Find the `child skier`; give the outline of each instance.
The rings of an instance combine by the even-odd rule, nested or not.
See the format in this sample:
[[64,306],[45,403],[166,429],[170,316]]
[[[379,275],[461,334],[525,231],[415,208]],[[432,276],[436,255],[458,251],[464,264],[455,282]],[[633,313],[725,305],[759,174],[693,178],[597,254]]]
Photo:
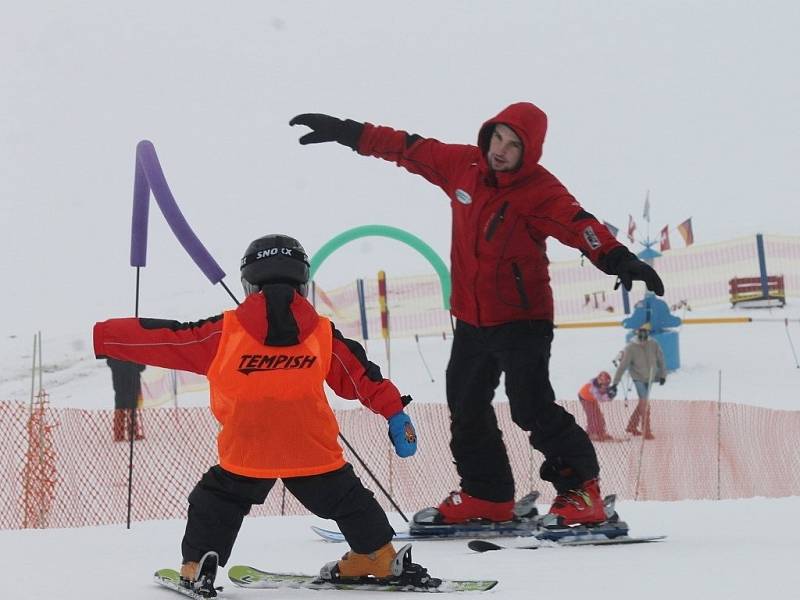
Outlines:
[[609,401],[614,398],[616,390],[610,390],[611,376],[607,371],[601,371],[596,377],[582,386],[577,394],[587,418],[587,424],[586,431],[590,439],[597,442],[607,441],[613,439],[607,432],[604,418],[599,403]]
[[336,580],[358,579],[366,576],[383,580],[399,580],[424,587],[431,580],[423,568],[410,562],[409,552],[398,555],[391,543],[394,533],[382,508],[357,477],[337,441],[339,429],[322,387],[324,381],[341,397],[356,400],[388,420],[389,436],[397,454],[403,458],[415,454],[417,442],[413,424],[404,409],[412,397],[401,395],[391,380],[384,379],[358,343],[344,337],[327,318],[320,316],[306,298],[310,263],[298,240],[279,234],[263,236],[249,244],[241,263],[241,280],[247,298],[237,309],[192,323],[146,318],[111,319],[94,325],[94,346],[96,357],[111,357],[206,375],[209,381],[211,410],[222,427],[217,439],[219,463],[207,470],[189,496],[188,518],[182,545],[181,585],[205,597],[215,597],[214,579],[217,566],[226,564],[245,515],[254,504],[262,504],[278,477],[308,510],[320,517],[336,521],[352,550],[337,561],[324,565],[320,575]]

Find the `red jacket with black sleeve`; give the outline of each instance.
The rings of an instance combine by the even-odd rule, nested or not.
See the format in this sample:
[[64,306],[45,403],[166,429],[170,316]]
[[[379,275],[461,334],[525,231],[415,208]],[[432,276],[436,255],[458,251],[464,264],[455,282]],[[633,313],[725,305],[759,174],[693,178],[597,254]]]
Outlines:
[[[449,197],[452,213],[451,266],[452,287],[451,310],[455,317],[476,326],[491,326],[511,321],[532,319],[553,320],[553,303],[545,241],[550,236],[579,250],[604,272],[611,273],[605,259],[612,250],[622,246],[595,217],[583,209],[557,178],[539,164],[547,125],[546,115],[531,103],[517,103],[508,107],[481,126],[477,146],[448,144],[365,122],[358,144],[357,152],[391,161],[439,186]],[[486,156],[494,126],[500,123],[510,126],[523,142],[522,165],[514,172],[494,172],[488,166]]]
[[[189,371],[206,375],[218,352],[223,330],[224,315],[217,316],[194,322],[180,322],[169,320],[141,318],[110,319],[94,325],[94,351],[97,357],[108,357],[172,369]],[[308,337],[316,328],[320,318],[313,307],[306,299],[295,292],[288,295],[284,285],[266,286],[264,292],[249,295],[234,312],[242,327],[248,334],[268,347],[291,346]],[[369,361],[363,348],[356,342],[346,338],[332,325],[332,344],[330,365],[324,380],[335,394],[346,399],[357,399],[370,410],[387,418],[402,410],[404,405],[399,392],[391,381],[382,377],[379,367]]]

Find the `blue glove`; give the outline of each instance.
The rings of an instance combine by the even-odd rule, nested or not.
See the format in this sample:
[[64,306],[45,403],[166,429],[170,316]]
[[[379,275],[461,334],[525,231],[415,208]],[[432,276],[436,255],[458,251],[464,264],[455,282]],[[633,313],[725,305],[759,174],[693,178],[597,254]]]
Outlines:
[[388,419],[389,430],[388,434],[398,456],[403,458],[411,456],[415,454],[417,447],[417,438],[415,430],[410,418],[405,412],[400,411]]

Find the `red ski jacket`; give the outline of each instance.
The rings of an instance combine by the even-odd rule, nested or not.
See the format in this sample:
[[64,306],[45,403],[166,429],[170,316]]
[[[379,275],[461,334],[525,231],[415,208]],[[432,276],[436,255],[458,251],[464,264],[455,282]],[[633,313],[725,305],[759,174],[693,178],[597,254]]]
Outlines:
[[[479,132],[477,146],[448,144],[365,122],[357,152],[391,161],[439,186],[450,199],[452,215],[451,264],[452,291],[451,310],[455,317],[475,326],[491,326],[511,321],[532,319],[553,320],[553,303],[545,241],[549,235],[582,252],[600,269],[608,273],[603,260],[609,252],[621,245],[595,217],[584,210],[558,179],[539,164],[547,125],[546,115],[531,103],[519,103],[511,105],[483,124]],[[523,141],[522,165],[514,172],[494,172],[488,166],[486,156],[494,124],[508,124]]]
[[266,287],[264,292],[249,295],[237,309],[208,319],[189,323],[156,319],[133,318],[113,319],[94,324],[94,350],[97,357],[110,357],[207,375],[209,379],[212,411],[222,427],[217,440],[221,467],[244,476],[267,478],[303,476],[333,471],[345,464],[337,439],[338,427],[324,395],[323,380],[340,397],[359,400],[371,410],[387,418],[404,409],[400,393],[391,381],[382,378],[379,368],[367,360],[364,350],[358,343],[343,337],[327,319],[319,316],[307,300],[285,285]]

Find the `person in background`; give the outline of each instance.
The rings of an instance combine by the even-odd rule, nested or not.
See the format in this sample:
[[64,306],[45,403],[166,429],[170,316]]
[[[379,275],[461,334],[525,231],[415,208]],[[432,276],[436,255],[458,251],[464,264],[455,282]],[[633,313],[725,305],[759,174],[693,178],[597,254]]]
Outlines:
[[[665,384],[667,375],[665,359],[660,344],[649,337],[651,326],[647,323],[636,331],[636,335],[626,347],[615,373],[612,384],[609,389],[615,395],[617,391],[617,386],[625,371],[629,371],[638,395],[638,401],[626,427],[627,432],[635,436],[644,435],[645,439],[651,440],[655,437],[652,431],[650,419],[649,393],[652,383],[656,381],[661,385]],[[638,429],[641,424],[642,430]]]
[[503,373],[513,422],[530,435],[530,444],[545,456],[539,475],[554,485],[557,493],[549,512],[565,525],[596,524],[606,520],[598,479],[600,470],[593,444],[571,414],[558,404],[548,376],[554,317],[546,244],[549,236],[582,252],[596,268],[617,277],[628,290],[634,280],[645,281],[647,288],[663,296],[663,285],[656,271],[620,244],[602,223],[580,205],[559,180],[540,164],[547,125],[546,114],[531,102],[515,102],[479,126],[476,144],[449,144],[394,128],[314,113],[296,115],[289,123],[312,129],[298,140],[302,145],[336,142],[364,155],[389,161],[441,188],[449,200],[452,214],[451,257],[451,313],[456,319],[451,353],[446,373],[446,396],[451,418],[451,448],[461,487],[439,503],[437,518],[448,524],[480,519],[497,522],[513,519],[515,482],[492,402]]
[[610,391],[611,377],[607,371],[601,371],[597,376],[582,386],[578,393],[578,398],[587,417],[587,423],[586,432],[591,440],[597,442],[612,440],[612,436],[607,433],[605,420],[600,406],[601,402],[609,402],[614,398],[615,392]]
[[273,233],[250,243],[241,262],[241,280],[247,298],[234,310],[192,323],[148,318],[113,319],[94,324],[94,347],[97,357],[107,356],[203,374],[209,379],[211,409],[221,427],[217,440],[218,462],[205,473],[190,494],[180,573],[183,586],[209,598],[215,596],[214,579],[218,565],[226,565],[243,521],[253,504],[262,504],[278,479],[314,515],[336,521],[351,548],[341,559],[324,565],[321,575],[336,581],[372,577],[383,580],[401,578],[400,584],[424,585],[430,580],[425,569],[411,562],[410,551],[397,553],[391,542],[394,532],[383,509],[347,463],[337,439],[340,430],[322,387],[325,382],[340,397],[359,400],[365,407],[387,419],[389,438],[400,458],[415,454],[418,440],[410,418],[404,410],[412,397],[402,395],[391,381],[382,377],[379,367],[369,361],[361,345],[345,337],[306,300],[310,262],[301,244],[292,237]]
[[141,374],[145,369],[145,365],[127,361],[108,358],[106,362],[112,373],[112,383],[114,391],[113,439],[116,443],[130,439],[130,432],[135,429],[134,439],[139,440],[144,439],[141,412],[142,395]]

